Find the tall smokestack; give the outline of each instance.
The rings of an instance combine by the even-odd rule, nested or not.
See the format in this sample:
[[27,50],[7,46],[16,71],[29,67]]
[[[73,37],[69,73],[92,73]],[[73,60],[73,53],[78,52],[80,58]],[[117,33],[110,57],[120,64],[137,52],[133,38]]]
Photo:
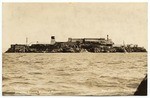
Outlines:
[[55,36],[51,36],[51,43],[52,45],[55,44]]

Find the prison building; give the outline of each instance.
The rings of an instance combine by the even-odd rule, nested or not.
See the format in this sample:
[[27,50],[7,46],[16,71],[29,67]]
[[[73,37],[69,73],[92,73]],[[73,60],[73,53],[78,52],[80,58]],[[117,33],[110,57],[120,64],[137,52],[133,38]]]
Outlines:
[[106,45],[113,45],[114,44],[111,39],[107,39],[107,40],[104,38],[68,38],[68,42],[78,42],[82,43],[89,42],[98,42],[99,44]]
[[105,38],[68,38],[68,42],[85,42],[83,41],[88,42],[99,42],[105,40]]

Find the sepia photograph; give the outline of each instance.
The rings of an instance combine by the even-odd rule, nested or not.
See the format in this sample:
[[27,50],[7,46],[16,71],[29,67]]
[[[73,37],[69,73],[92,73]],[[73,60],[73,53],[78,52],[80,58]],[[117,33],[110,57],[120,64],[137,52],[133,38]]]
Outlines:
[[8,2],[3,2],[2,5],[2,95],[5,96],[147,96],[148,59],[148,3],[144,2],[119,2],[54,2]]

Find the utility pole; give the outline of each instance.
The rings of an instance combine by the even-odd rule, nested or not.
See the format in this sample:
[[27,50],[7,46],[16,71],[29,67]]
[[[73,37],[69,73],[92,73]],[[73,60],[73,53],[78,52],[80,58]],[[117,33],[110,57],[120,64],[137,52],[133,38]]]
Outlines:
[[26,45],[28,45],[28,38],[26,36]]
[[123,39],[123,45],[125,48],[125,43]]

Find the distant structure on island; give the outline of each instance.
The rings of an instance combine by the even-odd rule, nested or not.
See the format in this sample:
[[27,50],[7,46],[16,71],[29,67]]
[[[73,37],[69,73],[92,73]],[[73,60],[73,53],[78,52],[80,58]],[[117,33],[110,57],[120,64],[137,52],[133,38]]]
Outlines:
[[145,48],[143,47],[138,47],[138,45],[133,45],[131,44],[127,45],[115,46],[114,42],[110,39],[108,34],[106,39],[104,38],[68,38],[68,41],[66,42],[59,42],[55,41],[55,36],[51,36],[51,43],[49,44],[42,44],[38,43],[29,45],[28,43],[28,39],[26,37],[26,44],[12,44],[10,48],[5,52],[8,53],[78,53],[85,52],[102,53],[107,53],[124,52],[147,52]]

